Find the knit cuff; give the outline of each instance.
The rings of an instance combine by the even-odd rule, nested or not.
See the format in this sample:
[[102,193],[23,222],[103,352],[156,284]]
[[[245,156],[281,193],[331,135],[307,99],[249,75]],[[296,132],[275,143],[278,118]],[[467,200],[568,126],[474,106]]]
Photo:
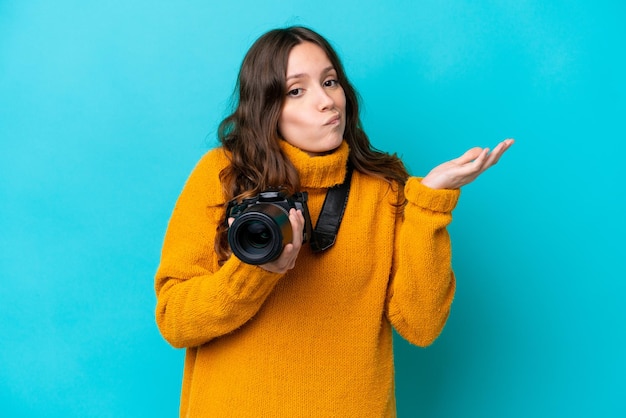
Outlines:
[[232,254],[219,271],[229,278],[228,282],[227,291],[232,297],[238,298],[249,298],[264,297],[269,293],[276,283],[284,274],[271,272],[256,265],[252,265],[244,263]]
[[460,194],[460,189],[433,189],[428,187],[421,183],[422,178],[414,177],[410,177],[405,185],[404,189],[406,198],[409,202],[414,204],[422,208],[437,212],[441,212],[445,213],[450,212],[454,209],[458,201]]

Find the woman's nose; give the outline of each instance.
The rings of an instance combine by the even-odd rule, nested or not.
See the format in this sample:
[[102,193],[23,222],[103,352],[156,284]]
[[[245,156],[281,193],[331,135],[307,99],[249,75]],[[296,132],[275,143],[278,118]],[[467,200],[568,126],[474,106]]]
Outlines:
[[334,107],[334,100],[330,94],[324,89],[320,87],[318,95],[318,105],[320,110],[324,110],[329,109]]

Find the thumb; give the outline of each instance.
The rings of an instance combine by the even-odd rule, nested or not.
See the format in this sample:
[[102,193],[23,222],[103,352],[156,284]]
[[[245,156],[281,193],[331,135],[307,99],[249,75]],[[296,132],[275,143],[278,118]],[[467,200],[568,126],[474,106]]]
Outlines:
[[462,164],[468,163],[478,158],[483,152],[488,151],[488,149],[484,149],[479,147],[474,147],[465,152],[463,155],[453,160],[455,163]]

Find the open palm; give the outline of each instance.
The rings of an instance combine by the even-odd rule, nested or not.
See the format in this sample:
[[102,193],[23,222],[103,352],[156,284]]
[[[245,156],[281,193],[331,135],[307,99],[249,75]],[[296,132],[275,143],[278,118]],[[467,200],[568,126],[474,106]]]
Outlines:
[[475,147],[465,152],[462,156],[439,165],[433,169],[422,179],[422,183],[428,187],[435,189],[456,189],[470,183],[489,168],[496,164],[505,151],[514,143],[514,139],[506,139],[500,143],[490,152],[489,148],[485,148]]

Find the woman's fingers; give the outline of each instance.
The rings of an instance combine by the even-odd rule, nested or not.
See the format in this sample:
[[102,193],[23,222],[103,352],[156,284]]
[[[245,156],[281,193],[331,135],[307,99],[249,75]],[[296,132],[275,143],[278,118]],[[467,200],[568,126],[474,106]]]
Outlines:
[[285,245],[278,259],[260,266],[266,270],[278,273],[284,273],[294,268],[300,250],[302,246],[303,236],[303,232],[305,224],[304,216],[300,210],[290,209],[289,218],[293,233],[292,242]]
[[491,152],[489,148],[474,147],[470,149],[458,158],[451,160],[436,167],[422,179],[422,183],[429,187],[437,189],[453,189],[461,187],[472,182],[480,175],[489,168],[497,163],[505,151],[514,143],[514,139],[506,139],[497,145]]
[[455,163],[461,165],[469,163],[476,160],[485,153],[484,149],[479,147],[475,147],[466,151],[464,154],[457,158],[451,161]]
[[500,158],[509,147],[514,143],[514,139],[507,139],[498,144],[494,149],[489,156],[488,164],[485,169],[497,164]]
[[293,238],[292,242],[297,249],[301,247],[303,239],[303,234],[305,223],[304,217],[302,211],[293,209],[291,209],[290,212],[289,217],[293,232]]

